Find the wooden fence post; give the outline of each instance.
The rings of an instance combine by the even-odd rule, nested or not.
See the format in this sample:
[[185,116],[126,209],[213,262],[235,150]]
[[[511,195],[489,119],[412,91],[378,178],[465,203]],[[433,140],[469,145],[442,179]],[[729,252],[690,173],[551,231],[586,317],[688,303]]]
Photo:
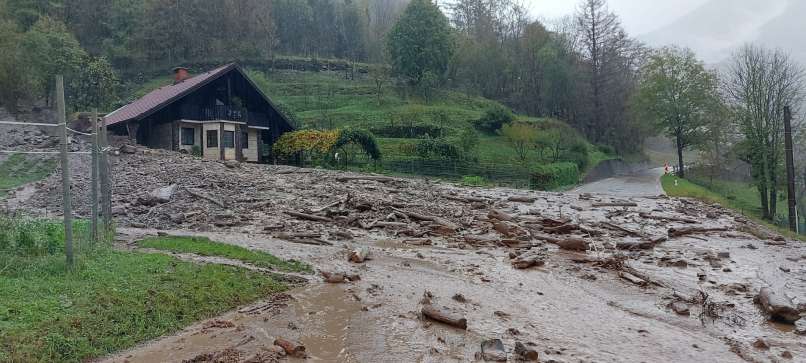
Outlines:
[[71,189],[70,172],[68,152],[68,143],[66,119],[66,108],[65,104],[63,76],[59,75],[56,78],[56,88],[57,118],[59,125],[61,141],[61,160],[63,193],[63,212],[65,235],[65,249],[67,266],[71,268],[74,262],[73,249],[72,212],[71,197]]
[[98,153],[99,143],[98,112],[96,108],[94,109],[91,118],[92,128],[91,173],[91,211],[92,215],[91,219],[92,241],[94,244],[98,242],[98,208],[99,198],[98,194],[99,172],[99,151]]

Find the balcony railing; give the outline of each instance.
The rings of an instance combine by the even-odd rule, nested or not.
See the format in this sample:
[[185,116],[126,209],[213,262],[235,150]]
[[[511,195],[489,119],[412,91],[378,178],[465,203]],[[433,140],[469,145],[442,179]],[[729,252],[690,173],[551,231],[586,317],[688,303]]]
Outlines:
[[250,125],[267,125],[268,116],[266,114],[247,111],[246,109],[228,106],[218,106],[210,106],[200,107],[188,106],[183,108],[181,114],[181,119],[200,121],[210,121],[221,120],[247,123]]

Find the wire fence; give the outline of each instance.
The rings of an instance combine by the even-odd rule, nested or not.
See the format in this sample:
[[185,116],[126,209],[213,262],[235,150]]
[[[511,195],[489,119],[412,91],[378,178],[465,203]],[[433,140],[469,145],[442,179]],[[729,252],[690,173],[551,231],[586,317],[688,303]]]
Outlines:
[[[58,238],[63,241],[68,266],[72,267],[74,260],[74,232],[78,232],[79,241],[86,240],[81,236],[88,233],[90,242],[94,244],[101,240],[110,239],[112,227],[110,168],[107,157],[108,145],[106,125],[99,126],[97,111],[93,112],[91,133],[77,131],[67,127],[64,93],[64,81],[62,76],[56,76],[57,124],[8,121],[0,121],[4,125],[21,126],[56,127],[60,138],[59,151],[0,150],[2,154],[60,155],[62,180],[63,232]],[[91,170],[91,202],[92,215],[88,228],[75,228],[84,224],[76,224],[73,219],[71,192],[71,171],[69,158],[71,154],[92,155]],[[13,248],[24,249],[31,247],[23,246],[27,240],[31,240],[30,246],[36,246],[33,229],[47,230],[45,234],[52,241],[55,234],[51,229],[52,223],[38,223],[22,220],[14,215],[9,215],[2,224],[15,227],[15,240],[18,245]],[[76,134],[90,137],[92,141],[91,151],[69,151],[70,134]]]
[[370,161],[363,160],[337,163],[333,167],[344,170],[354,170],[398,174],[424,176],[453,181],[461,181],[471,184],[479,184],[522,189],[536,189],[536,185],[528,168],[522,165],[515,164],[481,163],[468,161],[450,160],[405,159],[403,160],[392,160]]

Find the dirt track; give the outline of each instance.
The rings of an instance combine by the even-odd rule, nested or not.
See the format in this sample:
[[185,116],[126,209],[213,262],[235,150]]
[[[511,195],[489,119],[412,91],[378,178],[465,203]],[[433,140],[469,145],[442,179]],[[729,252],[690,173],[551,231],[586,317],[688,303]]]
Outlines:
[[[205,234],[219,241],[268,251],[278,256],[306,261],[321,271],[360,274],[360,281],[347,284],[328,284],[318,275],[306,286],[256,305],[266,309],[254,314],[234,312],[181,333],[109,358],[109,362],[197,361],[272,361],[274,337],[281,336],[303,342],[312,360],[343,362],[412,362],[475,361],[482,340],[501,338],[510,356],[517,341],[539,352],[541,361],[575,362],[712,361],[786,361],[787,351],[794,361],[806,361],[806,344],[793,325],[770,324],[752,300],[762,287],[771,287],[793,299],[803,313],[806,296],[805,249],[799,242],[785,241],[718,207],[662,197],[628,198],[605,195],[537,193],[500,189],[475,189],[415,180],[380,178],[326,171],[244,165],[231,167],[172,154],[137,151],[118,160],[116,190],[119,221],[126,226],[154,226],[169,234]],[[445,307],[467,318],[467,331],[421,318],[422,298],[428,291],[435,307]],[[215,200],[201,199],[181,189],[167,203],[148,200],[149,190],[176,183]],[[22,205],[57,210],[47,181]],[[362,245],[371,248],[371,259],[359,265],[347,262],[349,252]],[[287,233],[313,233],[333,246],[301,244]],[[511,257],[533,256],[545,265],[523,270],[513,268]],[[158,230],[126,227],[121,230],[130,241]],[[557,246],[571,240],[582,241],[585,251],[565,251]],[[679,237],[675,234],[685,227],[712,228],[711,232],[697,230]],[[288,212],[303,212],[322,221],[301,220]],[[770,349],[753,347],[761,338]]]

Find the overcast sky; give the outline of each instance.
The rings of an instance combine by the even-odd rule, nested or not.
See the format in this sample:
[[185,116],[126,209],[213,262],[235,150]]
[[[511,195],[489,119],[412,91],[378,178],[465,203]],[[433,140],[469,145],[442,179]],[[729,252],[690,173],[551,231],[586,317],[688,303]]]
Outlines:
[[[620,17],[625,28],[631,35],[638,36],[652,31],[670,23],[677,18],[695,9],[710,0],[608,0],[611,9]],[[581,0],[523,0],[524,4],[529,8],[533,17],[538,18],[555,18],[573,13]]]

